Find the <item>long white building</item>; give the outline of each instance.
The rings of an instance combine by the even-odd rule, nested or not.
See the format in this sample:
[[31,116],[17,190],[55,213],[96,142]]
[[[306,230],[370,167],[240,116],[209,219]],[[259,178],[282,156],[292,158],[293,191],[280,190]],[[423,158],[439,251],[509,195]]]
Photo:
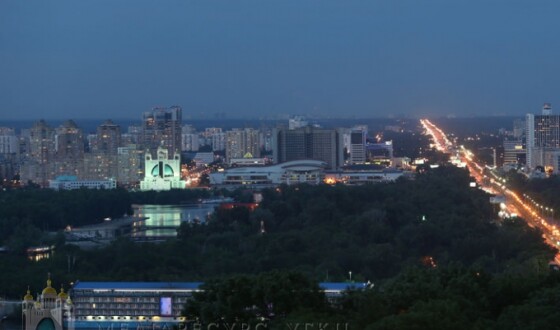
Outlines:
[[297,184],[301,183],[318,184],[323,181],[324,175],[324,170],[327,165],[325,162],[316,160],[296,160],[270,166],[246,167],[231,168],[220,172],[211,173],[209,176],[211,185],[216,186],[256,186],[271,186],[281,184]]

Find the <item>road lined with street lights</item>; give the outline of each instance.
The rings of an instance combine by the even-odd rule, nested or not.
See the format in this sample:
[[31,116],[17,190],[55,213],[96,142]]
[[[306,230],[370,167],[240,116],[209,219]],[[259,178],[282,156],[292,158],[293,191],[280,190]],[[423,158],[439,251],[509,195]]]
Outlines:
[[[453,144],[442,130],[427,119],[421,119],[420,121],[427,134],[431,136],[433,140],[433,146],[439,151],[455,156],[452,162],[456,165],[462,167],[467,167],[472,177],[474,177],[479,187],[488,192],[495,195],[503,195],[505,198],[505,202],[501,204],[502,209],[509,214],[515,214],[520,216],[527,222],[529,226],[539,228],[542,232],[546,243],[557,249],[560,244],[560,234],[556,225],[552,223],[554,210],[545,206],[538,204],[526,194],[520,194],[508,189],[506,180],[498,176],[494,173],[490,171],[490,177],[485,174],[485,167],[477,163],[474,159],[473,154],[462,146],[458,147]],[[560,264],[560,252],[553,259],[558,264]],[[550,219],[546,219],[548,214],[550,214]]]

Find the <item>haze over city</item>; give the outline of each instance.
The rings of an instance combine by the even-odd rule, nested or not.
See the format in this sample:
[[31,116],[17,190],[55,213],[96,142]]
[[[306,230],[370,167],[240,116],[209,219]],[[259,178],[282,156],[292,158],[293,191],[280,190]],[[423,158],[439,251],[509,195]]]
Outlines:
[[560,8],[557,1],[292,1],[184,1],[148,1],[1,1],[0,7],[0,111],[5,120],[35,119],[134,118],[155,106],[179,105],[185,109],[185,118],[214,118],[272,117],[282,114],[298,114],[323,117],[366,117],[446,115],[464,116],[483,115],[520,115],[538,110],[543,102],[558,103],[560,42],[557,32],[560,28],[556,14]]

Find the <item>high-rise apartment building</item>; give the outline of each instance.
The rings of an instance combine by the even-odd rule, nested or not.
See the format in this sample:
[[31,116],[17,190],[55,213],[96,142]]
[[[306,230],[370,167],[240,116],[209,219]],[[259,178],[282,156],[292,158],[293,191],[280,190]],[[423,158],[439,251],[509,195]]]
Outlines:
[[66,120],[61,126],[56,129],[55,139],[56,161],[54,164],[53,176],[64,175],[74,175],[80,177],[83,173],[84,148],[85,146],[84,139],[82,131],[73,120]]
[[182,109],[178,106],[174,106],[167,108],[154,108],[152,111],[143,113],[142,134],[142,145],[154,155],[156,151],[160,146],[168,150],[170,156],[173,157],[175,153],[181,151],[182,117]]
[[199,135],[198,133],[183,133],[182,136],[181,150],[184,151],[198,151],[200,146]]
[[15,154],[19,153],[19,140],[16,135],[14,129],[5,127],[0,127],[0,154]]
[[281,163],[294,160],[310,159],[323,161],[327,163],[329,169],[336,169],[343,165],[343,157],[342,136],[336,129],[325,129],[308,126],[306,127],[293,129],[277,128],[273,130],[273,157],[275,163]]
[[256,158],[260,157],[260,136],[259,131],[251,128],[244,129],[235,129],[226,132],[226,162],[228,162],[232,159],[237,158],[242,158],[249,154],[250,154],[252,158]]
[[121,144],[121,131],[120,126],[114,123],[109,119],[97,127],[97,131],[95,135],[88,136],[88,139],[90,147],[89,152],[84,155],[84,168],[83,177],[92,180],[102,180],[113,179],[117,177],[118,153],[118,149]]
[[182,127],[181,146],[181,150],[184,151],[198,151],[200,146],[200,141],[199,134],[197,133],[195,128],[191,125],[185,125]]
[[117,181],[120,185],[131,186],[137,185],[144,176],[143,161],[144,154],[142,150],[139,149],[137,145],[133,144],[118,148],[117,163]]
[[119,125],[114,123],[109,119],[102,124],[97,127],[96,142],[96,152],[106,154],[112,155],[116,155],[119,147],[121,146],[121,130]]
[[560,151],[560,115],[552,115],[552,108],[550,104],[546,103],[543,107],[541,115],[526,114],[526,146],[527,152],[526,159],[527,170],[532,170],[539,166],[549,168],[546,170],[558,171],[558,166],[557,161],[551,161],[549,156]]
[[55,156],[55,130],[47,124],[43,119],[34,124],[32,128],[28,130],[26,135],[28,139],[27,146],[27,157],[24,161],[20,170],[21,176],[21,180],[25,182],[30,181],[37,183],[44,187],[48,187],[48,180],[52,178],[50,168]]

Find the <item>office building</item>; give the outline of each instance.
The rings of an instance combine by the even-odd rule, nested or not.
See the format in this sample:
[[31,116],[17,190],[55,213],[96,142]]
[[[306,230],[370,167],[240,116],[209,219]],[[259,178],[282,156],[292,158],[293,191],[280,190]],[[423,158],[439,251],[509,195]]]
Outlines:
[[350,154],[349,160],[350,164],[363,164],[367,161],[366,154],[366,147],[367,127],[356,127],[351,129],[349,134],[350,136],[349,152]]
[[551,160],[550,154],[560,151],[560,115],[552,115],[552,108],[550,104],[546,103],[543,107],[541,115],[526,114],[526,148],[527,152],[526,156],[527,170],[530,171],[539,166],[544,167],[547,172],[558,172],[558,166],[549,160]]
[[503,155],[503,160],[504,166],[512,166],[516,168],[518,164],[522,163],[522,161],[525,157],[526,151],[524,147],[523,142],[520,138],[515,140],[504,140],[503,143],[504,154]]
[[154,108],[152,111],[143,113],[142,134],[142,143],[145,149],[147,149],[154,157],[156,151],[159,147],[163,147],[168,150],[170,156],[172,157],[181,150],[182,118],[182,109],[178,106],[173,106],[169,108]]
[[293,129],[277,128],[273,130],[273,159],[275,163],[281,163],[296,160],[300,160],[309,159],[322,161],[326,163],[328,169],[336,169],[343,165],[343,145],[342,136],[336,129],[326,129],[307,126],[306,127]]

